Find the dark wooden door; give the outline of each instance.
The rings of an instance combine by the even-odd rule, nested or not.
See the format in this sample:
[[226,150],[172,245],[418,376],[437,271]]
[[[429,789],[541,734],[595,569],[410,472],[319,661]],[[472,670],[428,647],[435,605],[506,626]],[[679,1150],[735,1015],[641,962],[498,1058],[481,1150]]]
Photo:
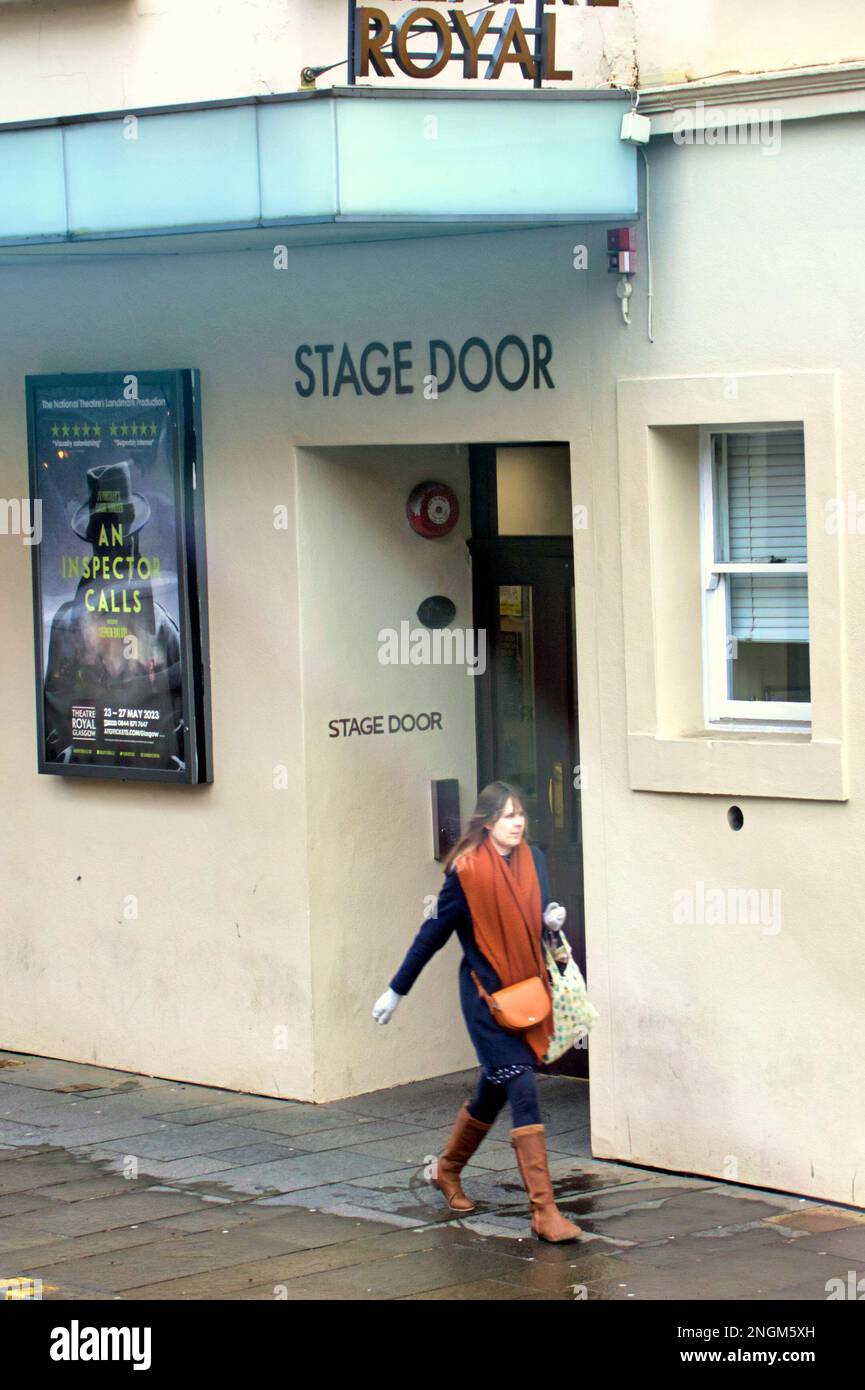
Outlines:
[[[479,788],[497,778],[517,784],[525,794],[530,840],[541,847],[548,862],[551,894],[567,909],[566,935],[585,975],[585,945],[576,659],[575,655],[573,553],[570,538],[506,537],[471,541],[475,626],[486,631],[487,651],[486,671],[477,678]],[[584,1077],[588,1075],[588,1048],[572,1049],[547,1069],[553,1073]]]

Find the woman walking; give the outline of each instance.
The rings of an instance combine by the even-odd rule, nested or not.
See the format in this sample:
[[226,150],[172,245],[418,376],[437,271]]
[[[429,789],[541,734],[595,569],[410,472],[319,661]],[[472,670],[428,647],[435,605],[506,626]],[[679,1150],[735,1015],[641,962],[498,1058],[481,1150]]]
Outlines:
[[476,1209],[461,1187],[460,1174],[506,1103],[510,1103],[513,1123],[510,1137],[530,1203],[532,1230],[537,1237],[554,1243],[578,1239],[583,1230],[560,1214],[554,1200],[534,1072],[546,1052],[552,1032],[552,1015],[516,1034],[500,1027],[484,1000],[488,994],[537,975],[550,994],[542,944],[543,923],[561,926],[565,910],[551,902],[543,853],[525,842],[526,816],[518,790],[498,780],[482,790],[467,829],[449,856],[435,914],[422,924],[390,986],[374,1005],[373,1016],[385,1025],[432,955],[443,947],[455,929],[464,953],[459,972],[460,1000],[467,1028],[482,1068],[473,1097],[462,1106],[433,1178],[453,1211],[466,1212]]

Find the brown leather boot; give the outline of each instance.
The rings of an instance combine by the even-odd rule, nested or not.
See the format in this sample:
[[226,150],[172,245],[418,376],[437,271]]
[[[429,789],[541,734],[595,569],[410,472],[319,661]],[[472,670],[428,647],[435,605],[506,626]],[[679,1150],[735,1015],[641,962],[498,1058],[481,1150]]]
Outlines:
[[516,1128],[511,1131],[511,1142],[515,1150],[520,1173],[530,1201],[532,1231],[540,1239],[557,1243],[575,1240],[583,1234],[582,1229],[563,1216],[556,1207],[548,1165],[545,1140],[545,1128],[543,1124],[534,1124]]
[[468,1198],[462,1189],[459,1176],[462,1169],[492,1126],[492,1122],[485,1123],[475,1119],[469,1112],[467,1100],[460,1109],[453,1129],[443,1152],[436,1161],[436,1168],[431,1180],[445,1196],[451,1209],[457,1211],[466,1212],[475,1210],[475,1203]]

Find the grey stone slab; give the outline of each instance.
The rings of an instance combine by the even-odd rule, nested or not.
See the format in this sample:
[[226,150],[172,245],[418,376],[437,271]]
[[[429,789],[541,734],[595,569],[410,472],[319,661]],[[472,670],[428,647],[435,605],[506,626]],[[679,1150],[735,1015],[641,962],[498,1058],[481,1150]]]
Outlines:
[[80,1236],[111,1229],[154,1221],[197,1208],[198,1200],[195,1196],[177,1193],[159,1194],[148,1191],[135,1191],[127,1195],[95,1199],[86,1203],[54,1204],[49,1211],[32,1212],[0,1221],[0,1237],[6,1236],[6,1223],[15,1223],[15,1233],[35,1233],[47,1231],[57,1236]]
[[[198,1156],[207,1156],[222,1150],[240,1147],[245,1144],[262,1142],[263,1137],[260,1130],[218,1121],[193,1125],[161,1124],[150,1122],[154,1127],[138,1135],[131,1135],[99,1144],[103,1150],[112,1150],[140,1158],[154,1158],[166,1161]],[[291,1147],[287,1140],[282,1147],[286,1153],[291,1153]],[[271,1144],[276,1144],[278,1140],[270,1139]]]
[[858,1224],[852,1224],[848,1227],[801,1237],[796,1242],[796,1249],[816,1253],[827,1252],[827,1253],[848,1256],[850,1260],[858,1262],[860,1268],[865,1266],[865,1226]]
[[749,1204],[744,1208],[736,1199],[717,1193],[696,1192],[668,1198],[656,1206],[640,1207],[623,1214],[600,1214],[597,1220],[602,1221],[605,1234],[640,1242],[662,1240],[670,1236],[678,1236],[757,1221],[762,1217],[776,1215],[778,1209],[769,1203]]
[[[319,1210],[311,1210],[291,1204],[292,1197],[274,1199],[256,1199],[249,1204],[270,1219],[288,1220],[291,1224],[291,1230],[300,1247],[306,1248],[341,1242],[370,1234],[386,1234],[392,1227],[383,1215],[375,1222],[356,1215],[350,1218]],[[289,1205],[280,1205],[284,1201]]]
[[485,1279],[469,1283],[451,1285],[405,1296],[401,1301],[520,1301],[535,1300],[548,1301],[551,1297],[565,1299],[568,1295],[564,1293],[553,1295],[521,1289],[516,1285],[495,1279]]
[[[294,1295],[318,1299],[357,1300],[374,1300],[402,1298],[410,1294],[501,1275],[503,1259],[482,1249],[477,1250],[464,1248],[450,1250],[436,1249],[414,1251],[370,1263],[339,1268],[283,1282],[290,1298]],[[302,1288],[294,1288],[294,1284],[302,1284]]]
[[79,1099],[75,1107],[76,1125],[83,1128],[90,1124],[108,1121],[133,1121],[142,1120],[155,1123],[177,1123],[191,1111],[201,1111],[202,1107],[194,1091],[161,1088],[125,1093],[99,1094]]
[[259,1199],[260,1203],[269,1207],[303,1209],[315,1214],[324,1213],[341,1216],[349,1215],[364,1219],[411,1227],[444,1221],[453,1214],[440,1209],[436,1211],[410,1194],[403,1192],[367,1192],[351,1184],[335,1182],[316,1187],[303,1189]]
[[[291,1222],[273,1223],[253,1229],[241,1226],[227,1231],[213,1230],[192,1234],[164,1233],[163,1239],[122,1251],[112,1251],[109,1257],[102,1253],[64,1262],[63,1278],[82,1286],[87,1286],[111,1292],[127,1292],[152,1284],[231,1267],[248,1261],[256,1254],[263,1259],[265,1255],[285,1255],[299,1248],[296,1238],[290,1234]],[[37,1277],[47,1277],[47,1266],[27,1271]]]
[[123,1295],[104,1294],[61,1284],[55,1288],[43,1285],[42,1302],[52,1301],[65,1302],[85,1302],[89,1303],[115,1301],[125,1301]]
[[[546,1245],[535,1237],[527,1224],[525,1238],[509,1243],[522,1251],[522,1258],[511,1261],[497,1276],[531,1292],[555,1295],[566,1293],[574,1302],[582,1288],[618,1280],[619,1270],[611,1265],[609,1256],[580,1240],[557,1245]],[[541,1252],[553,1254],[554,1258],[541,1258]]]
[[[0,1121],[0,1142],[13,1152],[17,1152],[23,1149],[32,1149],[38,1147],[50,1138],[50,1131],[39,1129],[25,1122]],[[5,1154],[0,1154],[1,1159]]]
[[[719,1182],[713,1179],[690,1178],[682,1174],[681,1181],[696,1184],[702,1182],[711,1186],[714,1191],[729,1197],[734,1197],[741,1202],[768,1202],[783,1211],[806,1211],[816,1208],[825,1209],[829,1204],[819,1199],[806,1198],[792,1194],[736,1184]],[[844,1208],[829,1208],[833,1210]]]
[[320,1151],[342,1147],[352,1147],[357,1151],[358,1145],[370,1141],[423,1134],[427,1132],[416,1125],[410,1125],[400,1121],[372,1120],[349,1125],[297,1133],[285,1137],[296,1151]]
[[733,1274],[737,1269],[758,1273],[770,1283],[781,1285],[794,1283],[798,1278],[826,1269],[827,1277],[843,1265],[843,1257],[809,1255],[799,1250],[801,1242],[777,1236],[765,1227],[736,1232],[719,1239],[688,1235],[655,1244],[635,1245],[621,1252],[613,1252],[611,1258],[625,1258],[633,1266],[652,1266],[662,1271],[681,1274],[692,1273],[704,1269]]
[[[780,1297],[780,1291],[794,1283],[801,1283],[807,1271],[799,1271],[796,1267],[783,1265],[769,1269],[750,1258],[733,1260],[728,1257],[708,1263],[694,1262],[674,1268],[665,1268],[641,1263],[633,1259],[635,1251],[628,1251],[626,1256],[612,1258],[622,1261],[621,1285],[611,1296],[618,1298],[636,1300],[683,1300],[690,1301],[756,1299]],[[827,1269],[824,1277],[828,1277],[835,1271]],[[813,1273],[815,1280],[820,1277],[818,1273]]]
[[[450,1134],[450,1129],[429,1130],[417,1129],[391,1138],[374,1139],[369,1142],[356,1142],[351,1146],[353,1152],[378,1158],[392,1160],[395,1167],[401,1164],[409,1164],[418,1167],[424,1165],[443,1151]],[[486,1140],[471,1161],[485,1167],[480,1151],[492,1141]]]
[[377,1117],[360,1117],[340,1106],[295,1105],[285,1110],[254,1114],[244,1118],[244,1127],[288,1135],[312,1134],[324,1130],[334,1130],[352,1124],[373,1123]]
[[44,1196],[46,1189],[39,1188],[39,1195],[30,1191],[23,1191],[10,1193],[0,1196],[0,1220],[8,1216],[15,1215],[25,1212],[49,1208],[52,1202]]
[[346,1180],[353,1184],[374,1190],[380,1190],[384,1192],[408,1190],[410,1188],[422,1188],[434,1191],[428,1180],[419,1169],[408,1164],[396,1169],[388,1168],[380,1172],[363,1175],[357,1178]]
[[4,1142],[4,1135],[7,1130],[14,1141],[24,1129],[38,1127],[24,1114],[16,1116],[0,1115],[0,1143]]
[[[357,1113],[410,1121],[437,1126],[452,1121],[464,1101],[474,1093],[480,1073],[475,1071],[449,1078],[437,1078],[430,1082],[416,1083],[340,1102],[344,1109],[353,1108]],[[565,1132],[587,1126],[589,1121],[588,1089],[581,1083],[538,1075],[537,1082],[542,1118],[549,1133]],[[511,1127],[510,1106],[506,1103],[495,1123],[497,1127]]]
[[55,1238],[48,1231],[36,1232],[20,1231],[13,1223],[5,1235],[0,1229],[0,1276],[5,1277],[12,1277],[21,1270],[17,1269],[21,1262],[23,1253],[37,1247],[51,1246]]
[[[218,1204],[208,1203],[198,1210],[164,1220],[159,1223],[167,1229],[178,1232],[196,1232],[210,1230],[231,1229],[236,1226],[272,1221],[274,1217],[274,1212],[258,1207],[253,1200],[245,1199],[232,1203]],[[289,1217],[291,1213],[286,1212],[284,1216]]]
[[396,1298],[421,1288],[440,1288],[454,1281],[454,1271],[475,1276],[492,1273],[496,1267],[495,1257],[485,1250],[433,1248],[400,1250],[399,1245],[405,1239],[416,1240],[413,1233],[396,1231],[386,1238],[395,1248],[376,1248],[378,1241],[363,1241],[354,1249],[348,1244],[255,1262],[227,1270],[224,1274],[141,1289],[142,1298],[195,1298],[244,1297],[254,1287],[258,1296],[288,1298]]
[[48,1163],[41,1163],[36,1160],[24,1159],[17,1163],[0,1167],[0,1195],[37,1189],[80,1176],[80,1172],[68,1158]]
[[547,1146],[549,1151],[564,1154],[591,1157],[590,1131],[588,1125],[581,1128],[559,1132],[547,1137]]
[[415,1225],[434,1226],[452,1221],[455,1214],[447,1205],[442,1196],[427,1189],[414,1188],[390,1191],[379,1189],[372,1190],[352,1184],[347,1195],[342,1200],[365,1211],[385,1213],[410,1219]]
[[161,1133],[162,1125],[152,1120],[131,1118],[108,1120],[94,1117],[88,1125],[82,1125],[80,1116],[76,1115],[68,1127],[60,1126],[49,1131],[42,1131],[50,1144],[58,1148],[75,1149],[93,1144],[137,1139],[147,1135]]
[[[60,1060],[2,1053],[0,1057],[0,1078],[3,1084],[22,1085],[35,1089],[52,1090],[77,1083],[94,1086],[115,1084],[131,1074],[107,1070],[94,1065],[74,1063]],[[3,1066],[4,1061],[10,1065]]]
[[130,1173],[130,1180],[141,1178],[160,1178],[174,1181],[185,1179],[189,1180],[205,1178],[222,1167],[219,1157],[194,1156],[173,1160],[166,1160],[116,1153],[112,1150],[97,1149],[79,1151],[103,1162],[107,1171],[125,1177]]
[[[834,1289],[825,1274],[818,1274],[795,1284],[774,1288],[770,1291],[749,1292],[730,1296],[732,1301],[744,1300],[781,1302],[794,1301],[817,1301],[822,1302],[833,1301],[830,1296]],[[847,1282],[842,1274],[842,1284],[846,1287]]]
[[237,1292],[270,1278],[275,1286],[306,1275],[334,1269],[348,1269],[361,1264],[365,1266],[422,1248],[431,1241],[423,1232],[403,1235],[392,1230],[384,1237],[370,1233],[367,1239],[349,1239],[278,1254],[267,1255],[264,1249],[260,1258],[237,1264],[223,1265],[189,1277],[174,1278],[162,1283],[137,1284],[138,1295],[144,1299],[161,1298],[191,1299],[214,1298]]
[[[167,1233],[166,1239],[124,1251],[117,1251],[64,1262],[63,1278],[84,1287],[116,1291],[128,1291],[169,1284],[174,1297],[195,1297],[195,1275],[200,1277],[204,1291],[209,1284],[231,1286],[231,1269],[253,1263],[260,1266],[278,1257],[287,1270],[296,1254],[302,1271],[308,1260],[314,1268],[329,1268],[333,1264],[347,1264],[364,1256],[357,1237],[365,1233],[359,1222],[342,1222],[337,1234],[328,1219],[318,1215],[316,1229],[308,1217],[303,1222],[292,1215],[270,1213],[268,1219],[190,1234]],[[28,1271],[39,1277],[45,1275],[44,1269],[34,1268]],[[234,1285],[241,1286],[249,1280],[234,1276]],[[375,1246],[371,1245],[368,1258],[374,1258]]]
[[119,1176],[88,1176],[63,1182],[38,1189],[41,1196],[64,1202],[73,1202],[91,1200],[99,1197],[124,1194],[136,1187],[141,1190],[144,1184],[133,1179],[129,1179]]
[[409,1104],[421,1103],[428,1100],[446,1102],[458,1108],[464,1095],[473,1089],[480,1073],[478,1065],[468,1069],[436,1077],[426,1078],[344,1099],[337,1102],[342,1108],[385,1118]]
[[608,1215],[624,1216],[633,1212],[659,1208],[664,1201],[674,1195],[687,1196],[692,1189],[671,1184],[667,1186],[649,1181],[638,1181],[630,1184],[618,1184],[610,1190],[593,1192],[587,1195],[571,1198],[569,1204],[571,1212],[578,1213],[580,1217],[593,1217],[598,1229],[602,1229],[601,1222]]
[[475,1212],[461,1218],[460,1225],[484,1238],[492,1238],[523,1242],[531,1235],[528,1210],[510,1213],[504,1207],[495,1207],[488,1211],[479,1206]]
[[160,1222],[135,1227],[115,1229],[71,1237],[57,1237],[47,1233],[31,1234],[19,1247],[11,1247],[0,1255],[0,1271],[13,1272],[17,1269],[26,1269],[37,1262],[45,1266],[61,1265],[69,1259],[80,1258],[93,1253],[103,1253],[146,1244],[164,1238]]
[[294,1103],[234,1093],[219,1092],[220,1099],[205,1100],[198,1087],[177,1085],[137,1091],[104,1093],[92,1093],[80,1098],[79,1111],[85,1114],[100,1114],[106,1117],[139,1117],[171,1123],[200,1123],[225,1118],[233,1113],[241,1117],[249,1113],[266,1113],[270,1110],[291,1107]]
[[292,1108],[305,1108],[302,1102],[274,1100],[239,1095],[232,1101],[202,1105],[194,1104],[188,1107],[179,1107],[175,1110],[164,1113],[155,1113],[152,1118],[169,1121],[173,1123],[194,1125],[219,1120],[224,1122],[237,1121],[246,1124],[251,1114],[262,1115],[283,1113]]
[[207,1171],[214,1172],[228,1168],[240,1167],[280,1160],[298,1151],[284,1144],[268,1142],[262,1134],[262,1142],[254,1142],[234,1148],[220,1150],[207,1160],[211,1166]]
[[212,1181],[225,1183],[236,1190],[260,1193],[297,1190],[372,1172],[383,1172],[389,1167],[402,1166],[391,1161],[348,1150],[334,1150],[319,1154],[300,1154],[272,1162],[222,1170],[211,1175]]
[[49,1093],[44,1090],[21,1085],[10,1086],[0,1081],[0,1119],[45,1123],[60,1120],[79,1109],[84,1104],[79,1097],[60,1097],[55,1093]]

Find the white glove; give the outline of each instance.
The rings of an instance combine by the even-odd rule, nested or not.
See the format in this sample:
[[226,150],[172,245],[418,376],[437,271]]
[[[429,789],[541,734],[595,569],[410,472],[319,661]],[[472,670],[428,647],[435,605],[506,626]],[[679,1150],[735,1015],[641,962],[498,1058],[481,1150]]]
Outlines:
[[561,905],[552,901],[544,911],[543,917],[543,921],[545,925],[557,930],[562,928],[566,919],[566,909]]
[[372,1011],[373,1016],[379,1024],[387,1024],[393,1015],[400,1000],[404,997],[393,990],[389,987],[377,1000]]

